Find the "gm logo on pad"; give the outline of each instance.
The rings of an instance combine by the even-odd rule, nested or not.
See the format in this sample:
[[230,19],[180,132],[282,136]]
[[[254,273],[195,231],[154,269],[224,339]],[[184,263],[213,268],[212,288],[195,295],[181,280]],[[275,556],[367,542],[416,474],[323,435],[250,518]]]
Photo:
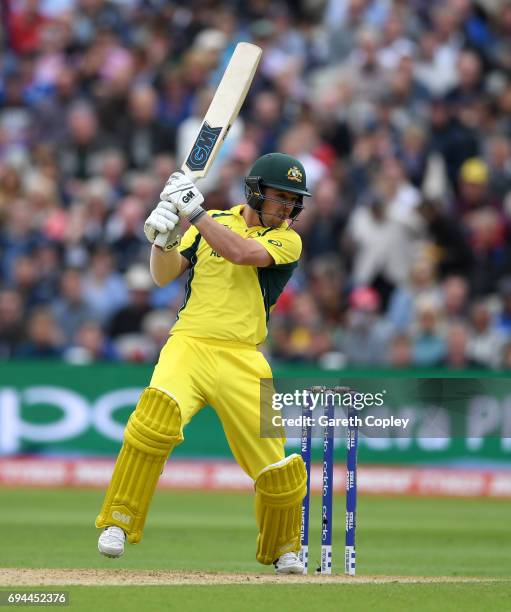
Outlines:
[[116,520],[127,525],[129,525],[132,517],[126,514],[122,513],[118,511],[113,511],[112,513],[112,517]]

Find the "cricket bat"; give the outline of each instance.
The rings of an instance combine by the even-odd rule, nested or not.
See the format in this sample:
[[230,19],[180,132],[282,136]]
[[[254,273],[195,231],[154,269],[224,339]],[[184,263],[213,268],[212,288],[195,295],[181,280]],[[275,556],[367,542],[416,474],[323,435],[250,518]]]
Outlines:
[[[243,104],[253,79],[263,51],[258,46],[244,42],[237,44],[205,116],[195,140],[186,158],[181,167],[182,171],[194,180],[202,178],[206,176],[219,150],[239,112]],[[155,244],[164,243],[163,234],[156,238]]]
[[242,42],[237,44],[232,56],[215,93],[196,138],[185,161],[181,166],[181,170],[195,180],[205,177],[242,106],[254,77],[262,52],[261,48],[249,43]]

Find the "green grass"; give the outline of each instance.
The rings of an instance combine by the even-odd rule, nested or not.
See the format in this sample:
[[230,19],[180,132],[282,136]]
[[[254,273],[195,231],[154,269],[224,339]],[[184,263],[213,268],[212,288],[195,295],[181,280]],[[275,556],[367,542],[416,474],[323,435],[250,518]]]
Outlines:
[[[73,610],[151,610],[229,610],[240,609],[259,610],[341,609],[360,610],[374,608],[380,610],[479,610],[484,608],[503,609],[511,594],[511,531],[509,527],[510,506],[508,501],[364,497],[360,500],[358,520],[358,571],[360,575],[464,576],[501,577],[510,581],[491,584],[392,584],[314,585],[308,584],[123,587],[61,587],[71,592]],[[254,559],[256,531],[253,515],[252,495],[240,494],[159,492],[155,498],[142,544],[128,547],[124,557],[114,561],[103,558],[96,551],[97,530],[92,526],[103,495],[98,491],[0,490],[0,567],[41,568],[108,568],[270,573],[272,568],[260,566]],[[342,571],[344,519],[342,497],[335,500],[334,535],[334,571]],[[315,496],[311,511],[311,557],[314,563],[319,559],[319,532],[320,500]]]
[[86,587],[58,587],[70,593],[70,606],[60,610],[95,612],[118,610],[124,612],[130,611],[149,612],[166,610],[180,612],[247,610],[251,612],[285,612],[316,611],[325,612],[346,610],[346,612],[366,612],[371,609],[381,612],[392,612],[413,610],[437,612],[481,611],[485,608],[493,610],[508,610],[511,586],[487,584],[469,585],[426,584],[344,585],[278,585],[241,585],[219,586]]

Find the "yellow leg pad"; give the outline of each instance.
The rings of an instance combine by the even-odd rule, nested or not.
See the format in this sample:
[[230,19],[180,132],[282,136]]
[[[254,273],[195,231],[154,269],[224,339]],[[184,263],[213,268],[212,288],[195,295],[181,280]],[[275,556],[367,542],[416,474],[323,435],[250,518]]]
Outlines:
[[285,552],[298,552],[300,548],[301,504],[306,492],[306,470],[302,458],[296,453],[280,461],[265,468],[257,477],[255,485],[256,492],[255,503],[256,517],[259,528],[256,557],[259,562],[265,565],[269,565]]
[[182,441],[180,411],[177,403],[172,397],[159,389],[148,387],[143,391],[135,410],[130,417],[124,433],[124,442],[118,457],[111,480],[99,515],[96,520],[96,527],[100,528],[113,525],[117,525],[124,530],[130,543],[135,543],[140,541],[149,506],[161,472],[171,450]]

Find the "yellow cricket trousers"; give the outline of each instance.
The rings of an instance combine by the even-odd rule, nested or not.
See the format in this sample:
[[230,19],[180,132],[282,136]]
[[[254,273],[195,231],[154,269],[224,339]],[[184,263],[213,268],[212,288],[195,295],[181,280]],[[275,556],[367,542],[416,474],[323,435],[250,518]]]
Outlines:
[[240,466],[253,480],[267,466],[285,458],[283,438],[260,438],[260,397],[261,379],[272,379],[271,369],[262,353],[255,348],[245,344],[218,340],[202,339],[176,334],[171,336],[163,348],[149,386],[163,389],[175,398],[179,406],[183,428],[200,409],[209,404],[215,411],[221,422],[232,453]]

